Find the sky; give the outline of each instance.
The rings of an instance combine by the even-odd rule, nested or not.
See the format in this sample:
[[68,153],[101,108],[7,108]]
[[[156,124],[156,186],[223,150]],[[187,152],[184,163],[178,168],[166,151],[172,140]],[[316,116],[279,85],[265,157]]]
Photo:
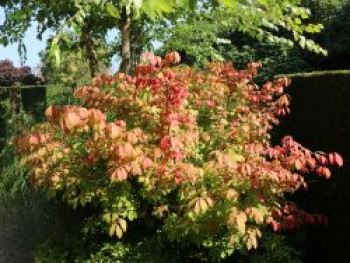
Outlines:
[[[43,35],[43,41],[36,39],[36,23],[34,23],[30,28],[26,34],[24,41],[27,49],[27,60],[26,65],[30,66],[33,68],[39,64],[40,60],[39,56],[39,52],[45,49],[47,39],[50,35],[48,32]],[[20,66],[20,57],[18,51],[18,44],[10,45],[6,47],[0,46],[0,60],[5,59],[9,59],[14,62],[14,66]],[[4,18],[3,8],[0,8],[0,23],[2,23]]]

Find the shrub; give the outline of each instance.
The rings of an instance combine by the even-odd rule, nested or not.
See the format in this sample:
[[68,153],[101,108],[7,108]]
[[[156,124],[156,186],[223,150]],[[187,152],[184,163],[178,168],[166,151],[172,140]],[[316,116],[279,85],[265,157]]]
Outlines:
[[231,39],[231,44],[220,46],[219,47],[220,52],[226,61],[234,61],[235,68],[244,68],[247,63],[251,61],[260,61],[264,66],[259,70],[259,74],[254,81],[260,83],[264,83],[272,78],[277,74],[286,73],[286,72],[290,73],[303,71],[303,72],[312,70],[313,68],[302,58],[300,50],[296,48],[281,44],[271,43],[268,41],[255,41],[252,38],[241,33],[232,33],[227,36]]
[[13,204],[17,203],[21,205],[30,191],[30,186],[27,181],[25,176],[25,172],[20,163],[20,159],[16,156],[14,147],[10,142],[11,137],[20,130],[23,130],[33,125],[34,123],[33,119],[21,109],[13,109],[13,104],[8,98],[0,102],[1,115],[3,123],[2,126],[0,152],[0,199],[1,207],[0,212],[1,216],[8,208],[13,208]]
[[24,85],[33,85],[41,81],[40,79],[33,74],[31,68],[27,66],[19,67],[20,68],[14,67],[13,63],[9,60],[0,60],[0,87],[3,86],[10,86],[16,83],[20,83]]
[[342,159],[338,153],[313,153],[296,142],[290,137],[285,137],[280,145],[272,147],[269,142],[269,131],[278,121],[278,116],[288,113],[289,98],[282,91],[290,82],[285,78],[266,83],[261,89],[251,81],[258,73],[259,63],[250,63],[245,71],[236,71],[231,64],[210,63],[205,70],[197,71],[185,66],[170,67],[181,59],[176,52],[172,52],[163,59],[146,54],[142,57],[144,62],[136,68],[133,77],[120,73],[113,76],[102,75],[94,79],[92,86],[79,87],[75,92],[75,97],[80,99],[82,106],[50,106],[46,111],[48,122],[34,126],[31,130],[15,139],[16,144],[24,165],[29,168],[29,177],[34,184],[48,189],[53,196],[60,196],[74,208],[85,207],[85,222],[82,229],[91,240],[122,240],[116,244],[104,246],[100,243],[92,257],[101,259],[111,251],[114,262],[139,255],[147,258],[150,249],[161,249],[166,244],[167,253],[173,252],[173,258],[214,262],[232,255],[234,251],[247,251],[258,247],[258,240],[269,227],[278,232],[287,229],[295,229],[306,223],[327,223],[327,218],[322,215],[306,213],[284,199],[285,195],[307,186],[303,175],[314,171],[319,175],[329,179],[330,171],[327,164],[342,166]]

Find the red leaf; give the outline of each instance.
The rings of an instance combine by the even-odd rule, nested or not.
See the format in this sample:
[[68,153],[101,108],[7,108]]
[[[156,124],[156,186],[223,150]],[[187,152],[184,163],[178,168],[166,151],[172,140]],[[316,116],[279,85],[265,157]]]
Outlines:
[[331,173],[329,169],[327,167],[323,167],[323,176],[327,179],[329,179],[331,177]]
[[296,170],[298,170],[298,171],[302,169],[303,167],[303,165],[301,161],[299,160],[301,159],[297,159],[294,164]]
[[153,166],[153,161],[151,159],[147,158],[145,158],[142,163],[142,165],[143,169],[147,169]]
[[337,167],[342,167],[343,165],[343,158],[338,153],[334,153],[335,164],[339,166]]
[[127,173],[125,169],[123,168],[119,168],[117,171],[117,179],[119,180],[123,180],[127,179]]
[[321,164],[323,166],[329,165],[328,164],[328,160],[325,156],[321,155],[319,155],[318,154],[317,159],[320,165]]

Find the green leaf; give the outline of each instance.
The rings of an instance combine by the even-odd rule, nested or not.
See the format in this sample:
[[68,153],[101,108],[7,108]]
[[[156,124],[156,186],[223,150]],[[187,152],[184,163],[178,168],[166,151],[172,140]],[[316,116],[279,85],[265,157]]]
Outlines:
[[111,222],[111,214],[109,213],[107,213],[103,215],[102,218],[106,223],[110,224]]
[[55,63],[56,67],[59,67],[61,61],[60,60],[60,48],[58,42],[59,44],[59,36],[58,36],[54,38],[51,44],[50,50],[49,52],[49,56],[55,60]]
[[300,18],[296,18],[295,17],[294,22],[298,25],[302,24],[302,22]]
[[302,48],[304,49],[305,47],[306,42],[306,38],[303,36],[301,36],[300,39],[299,43]]
[[110,16],[111,16],[118,19],[120,18],[120,13],[118,9],[112,4],[111,3],[107,3],[106,6],[106,10]]
[[237,4],[237,1],[227,0],[220,0],[221,3],[225,6],[229,8],[235,8]]
[[158,16],[162,16],[164,12],[165,13],[169,13],[173,11],[174,7],[171,2],[172,1],[166,0],[145,0],[141,8],[142,12],[144,13],[151,18],[154,19]]

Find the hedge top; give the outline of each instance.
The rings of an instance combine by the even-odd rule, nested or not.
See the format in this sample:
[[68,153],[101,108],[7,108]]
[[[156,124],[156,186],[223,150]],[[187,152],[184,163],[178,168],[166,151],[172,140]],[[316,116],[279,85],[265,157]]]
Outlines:
[[312,77],[330,75],[328,76],[345,75],[349,75],[350,77],[350,70],[333,70],[329,71],[317,71],[301,73],[285,74],[276,75],[275,78],[286,77],[292,78],[297,77],[301,77],[305,78]]

